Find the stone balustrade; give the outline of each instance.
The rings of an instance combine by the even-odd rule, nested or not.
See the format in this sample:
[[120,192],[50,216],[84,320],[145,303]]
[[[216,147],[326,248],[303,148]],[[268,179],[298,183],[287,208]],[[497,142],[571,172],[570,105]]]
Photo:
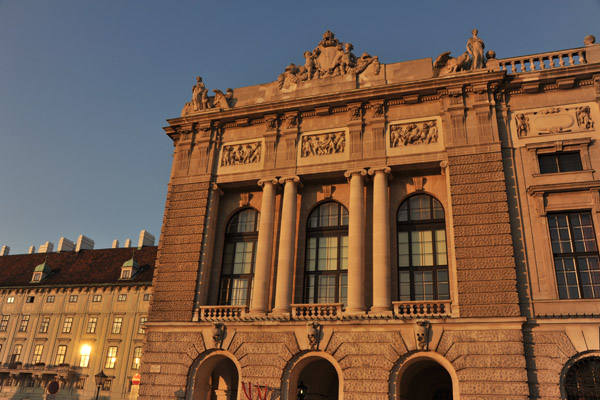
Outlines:
[[329,303],[325,304],[291,304],[292,315],[291,318],[296,320],[333,319],[342,319],[342,303]]
[[493,70],[499,69],[507,71],[507,73],[512,74],[550,69],[569,66],[587,64],[586,53],[586,48],[577,48],[567,50],[544,53],[539,54],[494,60],[488,60],[488,67]]
[[199,307],[199,319],[202,321],[220,321],[235,320],[244,318],[247,312],[247,306],[233,306],[223,305],[221,306],[203,306]]
[[395,318],[410,318],[433,317],[447,317],[451,316],[451,300],[445,300],[441,301],[437,300],[438,301],[417,301],[393,302],[394,314]]

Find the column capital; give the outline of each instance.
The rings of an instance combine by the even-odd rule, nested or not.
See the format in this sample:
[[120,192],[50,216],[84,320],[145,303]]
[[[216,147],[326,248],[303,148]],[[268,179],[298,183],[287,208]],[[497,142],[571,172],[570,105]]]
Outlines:
[[260,179],[257,183],[261,188],[265,186],[265,184],[272,183],[270,184],[276,185],[278,182],[277,178],[267,178],[265,179]]
[[354,175],[366,176],[367,175],[367,171],[364,169],[358,169],[354,170],[349,170],[344,173],[344,176],[349,179]]
[[383,166],[381,167],[377,167],[371,168],[368,170],[368,174],[373,176],[374,175],[377,173],[379,173],[390,174],[390,178],[391,176],[391,168],[387,166]]
[[284,177],[280,177],[279,179],[279,183],[281,184],[284,184],[289,181],[293,181],[295,183],[300,183],[300,177],[298,176],[288,176]]

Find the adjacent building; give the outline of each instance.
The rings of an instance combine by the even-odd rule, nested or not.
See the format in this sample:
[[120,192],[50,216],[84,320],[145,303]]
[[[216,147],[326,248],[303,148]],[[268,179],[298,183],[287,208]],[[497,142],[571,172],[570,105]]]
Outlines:
[[0,256],[0,399],[46,399],[46,390],[50,382],[57,381],[60,386],[57,399],[94,399],[97,392],[94,376],[102,371],[108,376],[99,390],[101,399],[136,399],[138,387],[131,383],[132,377],[140,371],[145,324],[148,317],[153,271],[157,252],[152,235],[142,231],[138,248],[118,248],[118,242],[111,249],[93,249],[93,241],[81,235],[76,244],[62,237],[57,250],[53,253],[53,243],[46,243],[35,253],[9,255],[6,246]]

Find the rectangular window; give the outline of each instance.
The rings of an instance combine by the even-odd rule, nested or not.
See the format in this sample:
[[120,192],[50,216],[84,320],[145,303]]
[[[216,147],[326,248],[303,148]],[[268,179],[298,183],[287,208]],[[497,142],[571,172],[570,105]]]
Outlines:
[[110,378],[106,379],[100,390],[106,391],[110,391],[111,389],[112,380],[113,379]]
[[77,380],[76,385],[76,389],[81,390],[83,390],[85,385],[85,381],[86,379],[85,377],[81,377]]
[[582,171],[583,169],[580,154],[579,152],[558,152],[560,153],[544,154],[538,154],[538,160],[541,174],[556,173],[578,171]]
[[22,345],[21,344],[17,344],[15,345],[14,345],[12,354],[10,360],[10,362],[19,362],[20,360],[21,353],[22,349]]
[[71,331],[73,321],[73,317],[65,317],[62,330],[62,333],[70,333]]
[[119,294],[117,300],[117,301],[122,302],[126,301],[127,299],[127,295],[125,294]]
[[91,334],[95,333],[97,324],[97,317],[90,317],[87,324],[86,333],[91,333]]
[[34,298],[36,297],[32,296],[28,296],[26,299],[26,303],[34,303]]
[[0,332],[4,332],[7,331],[8,324],[9,320],[9,315],[3,315],[1,320],[0,321]]
[[548,219],[559,297],[563,299],[600,298],[600,265],[595,233],[590,212],[573,212],[549,214]]
[[46,303],[54,303],[55,301],[55,296],[53,295],[48,295],[46,299]]
[[39,345],[35,345],[34,351],[32,359],[32,364],[36,364],[41,362],[42,355],[44,346],[41,344],[37,344]]
[[115,346],[110,346],[109,348],[108,346],[107,356],[105,366],[106,369],[111,369],[115,368],[116,359],[117,355],[117,347]]
[[93,295],[92,301],[95,302],[101,302],[102,298],[102,295],[96,294],[97,295]]
[[145,332],[145,328],[144,330],[143,326],[147,321],[148,318],[146,317],[141,317],[139,322],[138,331],[139,334],[144,334]]
[[28,325],[30,317],[29,315],[23,315],[19,326],[19,332],[26,332],[27,330]]
[[119,334],[121,331],[123,319],[122,317],[115,317],[113,321],[112,332],[114,334]]
[[121,279],[129,279],[131,276],[131,270],[129,269],[123,269],[121,275]]
[[74,303],[78,301],[78,295],[70,295],[68,300],[70,303]]
[[146,292],[143,296],[143,301],[149,301],[151,297],[151,294],[147,293]]
[[59,365],[64,364],[65,359],[67,350],[67,346],[65,345],[59,345],[57,349],[56,357],[55,361],[55,365]]
[[49,317],[42,317],[40,321],[40,325],[39,330],[40,333],[47,333],[48,331],[50,319]]
[[136,347],[134,348],[132,366],[131,368],[135,370],[140,369],[141,362],[142,348],[143,347]]
[[80,353],[81,357],[80,362],[80,367],[85,368],[87,368],[89,365],[91,350],[91,346],[87,345],[83,345],[81,348]]
[[6,303],[14,303],[15,299],[15,297],[13,296],[9,296],[8,298],[7,296]]

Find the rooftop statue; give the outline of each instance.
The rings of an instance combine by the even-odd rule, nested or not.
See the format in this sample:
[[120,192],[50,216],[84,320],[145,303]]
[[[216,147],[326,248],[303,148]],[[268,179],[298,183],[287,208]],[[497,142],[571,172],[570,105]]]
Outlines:
[[[449,51],[443,53],[438,56],[434,62],[433,66],[438,76],[442,76],[462,71],[471,71],[485,68],[486,60],[484,53],[485,44],[478,36],[478,30],[473,28],[472,37],[468,39],[466,47],[467,51],[458,57],[455,58],[450,56],[451,52]],[[495,53],[490,50],[490,58],[495,57]]]
[[472,34],[473,35],[468,41],[466,46],[467,50],[471,57],[471,70],[474,70],[484,68],[485,64],[484,51],[485,46],[483,41],[477,37],[478,33],[478,29],[473,29]]
[[221,91],[217,89],[214,89],[215,95],[214,97],[208,97],[208,90],[199,75],[196,79],[197,83],[192,87],[192,98],[190,102],[185,103],[181,115],[182,116],[214,108],[228,109],[232,106],[233,94],[233,90],[229,88],[226,90],[227,94],[225,94]]
[[286,86],[297,84],[302,81],[349,74],[362,74],[370,65],[374,66],[374,74],[378,75],[380,71],[380,65],[378,57],[371,57],[368,53],[364,53],[359,59],[351,52],[354,48],[351,43],[344,43],[339,41],[332,32],[328,30],[324,34],[322,39],[314,50],[304,52],[305,62],[304,66],[298,66],[294,64],[290,64],[278,78],[278,86],[281,90]]

